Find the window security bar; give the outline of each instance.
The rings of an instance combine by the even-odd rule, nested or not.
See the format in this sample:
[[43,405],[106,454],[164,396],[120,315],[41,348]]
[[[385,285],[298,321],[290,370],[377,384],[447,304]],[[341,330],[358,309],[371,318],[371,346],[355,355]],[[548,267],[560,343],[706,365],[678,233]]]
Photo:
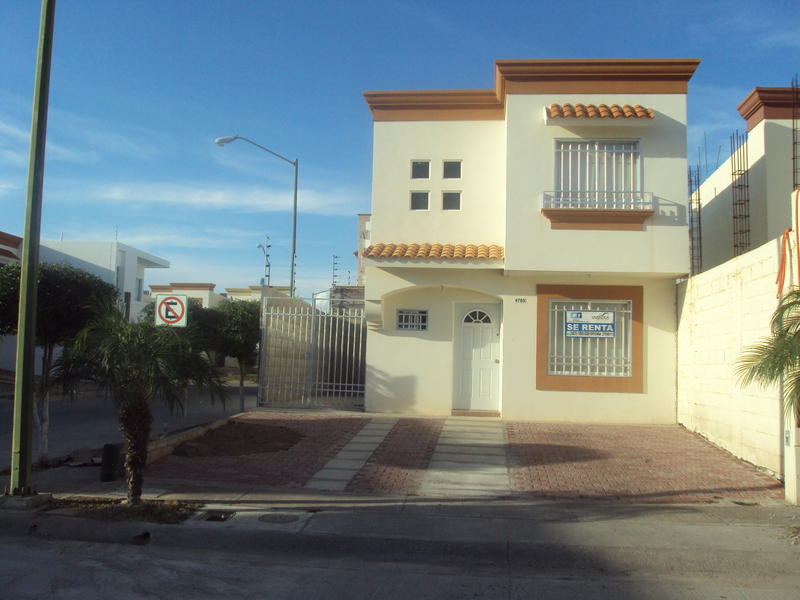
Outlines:
[[547,191],[543,193],[543,208],[548,209],[604,209],[627,210],[654,210],[653,192],[621,191],[609,191],[571,190],[569,191]]

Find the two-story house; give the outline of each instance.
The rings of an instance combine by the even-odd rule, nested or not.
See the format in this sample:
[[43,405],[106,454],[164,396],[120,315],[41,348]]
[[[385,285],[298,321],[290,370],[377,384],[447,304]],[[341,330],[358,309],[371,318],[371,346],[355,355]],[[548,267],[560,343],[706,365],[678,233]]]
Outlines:
[[630,60],[497,60],[493,90],[397,91],[364,93],[374,120],[373,189],[370,246],[361,253],[366,272],[366,300],[368,321],[366,411],[426,414],[502,414],[503,418],[554,421],[639,423],[675,423],[676,386],[676,280],[690,270],[687,218],[686,85],[700,62],[694,59]]

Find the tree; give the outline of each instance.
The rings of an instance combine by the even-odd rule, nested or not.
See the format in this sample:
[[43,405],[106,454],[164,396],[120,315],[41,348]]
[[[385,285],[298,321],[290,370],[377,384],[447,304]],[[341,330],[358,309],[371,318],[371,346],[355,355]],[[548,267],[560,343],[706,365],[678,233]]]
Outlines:
[[[103,281],[100,277],[65,263],[43,263],[39,265],[38,275],[36,345],[43,348],[41,389],[35,400],[35,417],[40,435],[40,460],[46,463],[48,452],[49,410],[49,379],[56,347],[71,342],[91,317],[90,304],[94,302],[113,302],[117,297],[117,291],[113,284]],[[16,335],[19,309],[20,265],[8,265],[0,269],[0,335]]]
[[[187,309],[187,323],[186,330],[195,341],[195,346],[199,349],[208,353],[210,358],[217,353],[221,343],[222,330],[225,317],[220,311],[213,308],[206,308],[201,305],[200,301],[195,298],[189,298]],[[138,318],[155,322],[155,301],[143,306]]]
[[795,289],[786,294],[781,300],[771,319],[770,335],[749,347],[737,362],[736,371],[742,385],[748,385],[755,382],[763,386],[782,383],[783,402],[787,416],[794,414],[795,421],[800,422],[800,290]]
[[143,474],[147,459],[147,449],[153,418],[149,403],[154,399],[163,400],[171,411],[182,408],[186,401],[188,385],[194,384],[201,394],[208,392],[212,401],[219,399],[225,403],[224,381],[200,347],[191,331],[165,326],[157,326],[150,320],[128,321],[117,305],[107,304],[93,307],[93,317],[54,365],[52,380],[65,393],[76,390],[83,380],[97,384],[102,392],[113,401],[118,413],[117,420],[124,439],[128,504],[138,504],[141,498]]
[[258,347],[260,339],[260,306],[258,302],[243,300],[235,301],[225,300],[217,308],[225,317],[222,328],[219,349],[220,354],[236,358],[239,369],[239,410],[244,413],[244,380],[246,369],[255,365],[258,355]]

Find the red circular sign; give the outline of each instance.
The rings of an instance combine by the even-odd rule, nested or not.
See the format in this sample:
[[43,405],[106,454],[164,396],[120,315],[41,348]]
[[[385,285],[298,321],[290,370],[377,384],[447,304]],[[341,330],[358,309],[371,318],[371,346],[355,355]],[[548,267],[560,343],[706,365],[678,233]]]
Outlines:
[[179,322],[183,319],[185,312],[185,305],[182,299],[174,296],[169,296],[163,299],[162,299],[157,308],[157,312],[160,320],[168,324],[175,324]]

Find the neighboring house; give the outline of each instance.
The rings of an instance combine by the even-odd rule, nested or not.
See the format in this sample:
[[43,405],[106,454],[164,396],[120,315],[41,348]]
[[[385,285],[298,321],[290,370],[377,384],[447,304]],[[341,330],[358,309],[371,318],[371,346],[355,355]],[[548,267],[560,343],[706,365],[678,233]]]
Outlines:
[[[130,315],[137,315],[149,300],[143,290],[145,270],[151,268],[169,268],[169,262],[135,248],[116,242],[46,241],[40,241],[39,262],[66,263],[94,274],[109,283],[115,284],[126,307],[126,312]],[[16,336],[3,338],[0,348],[0,368],[14,370],[15,360]],[[0,260],[10,245],[17,244],[16,256],[21,256],[22,239],[0,231]],[[39,350],[37,350],[37,372],[40,367]]]
[[22,251],[22,244],[23,238],[0,231],[0,266],[8,264],[15,264],[20,262]]
[[708,270],[780,236],[791,223],[791,208],[786,199],[793,189],[793,89],[757,87],[736,107],[746,123],[747,137],[745,144],[704,181],[698,190],[701,208],[702,271]]
[[225,295],[214,292],[216,285],[212,283],[172,283],[161,285],[150,285],[150,293],[153,297],[158,294],[178,294],[185,295],[198,301],[202,307],[208,308],[212,308],[218,305]]
[[676,322],[675,281],[689,271],[686,183],[686,85],[700,62],[694,59],[600,60],[505,60],[495,62],[494,90],[465,90],[366,92],[374,123],[374,149],[371,245],[363,251],[368,321],[366,411],[425,414],[502,414],[503,418],[545,421],[676,423]]
[[75,267],[83,269],[98,276],[107,282],[115,284],[126,307],[126,312],[134,317],[149,301],[144,292],[145,270],[153,268],[169,268],[169,262],[153,255],[118,242],[54,241],[40,241],[40,262],[50,262],[54,263],[65,262]]
[[246,288],[226,288],[226,294],[229,299],[234,300],[261,300],[262,289],[265,297],[269,297],[280,298],[289,296],[289,286],[271,286],[263,287],[259,285],[257,286],[250,286]]

